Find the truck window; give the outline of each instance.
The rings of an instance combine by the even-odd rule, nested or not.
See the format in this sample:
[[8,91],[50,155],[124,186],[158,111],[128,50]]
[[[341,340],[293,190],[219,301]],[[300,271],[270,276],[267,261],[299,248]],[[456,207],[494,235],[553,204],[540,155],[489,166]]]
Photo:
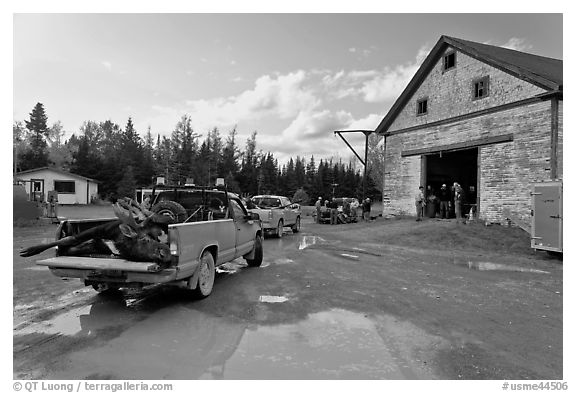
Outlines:
[[259,198],[253,198],[253,201],[255,205],[261,208],[270,208],[281,207],[281,202],[279,198],[263,197]]
[[247,211],[235,200],[231,199],[230,201],[230,205],[232,208],[233,213],[235,218],[237,219],[247,215]]

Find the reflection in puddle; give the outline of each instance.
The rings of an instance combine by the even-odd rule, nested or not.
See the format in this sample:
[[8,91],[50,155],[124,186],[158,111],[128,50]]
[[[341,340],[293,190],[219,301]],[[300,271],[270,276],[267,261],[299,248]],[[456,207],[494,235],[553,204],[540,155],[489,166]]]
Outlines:
[[310,314],[307,319],[295,324],[260,326],[255,331],[247,330],[238,348],[226,364],[227,370],[225,377],[229,379],[246,379],[255,378],[278,379],[385,379],[432,378],[433,374],[422,361],[428,356],[420,350],[430,349],[441,344],[439,340],[431,337],[411,324],[398,321],[390,317],[369,318],[365,315],[339,309]]
[[259,301],[261,302],[268,303],[282,303],[288,301],[288,298],[284,296],[273,296],[263,295],[259,297]]
[[342,256],[353,259],[357,259],[360,257],[356,255],[347,254],[343,253],[339,255],[341,255]]
[[108,342],[85,348],[59,360],[58,371],[51,375],[51,379],[225,379],[430,379],[435,377],[429,365],[434,357],[434,351],[447,344],[442,339],[430,335],[413,325],[387,316],[369,318],[365,315],[338,309],[311,314],[304,320],[291,324],[249,326],[227,319],[180,306],[162,309],[142,321],[135,322],[118,336]]
[[550,272],[542,270],[535,269],[509,265],[500,264],[488,262],[474,262],[471,261],[463,263],[455,263],[455,264],[467,267],[472,270],[487,271],[501,271],[518,272],[533,273],[546,274],[550,274]]
[[300,238],[300,242],[298,247],[299,251],[309,247],[321,242],[325,242],[326,241],[322,238],[318,236],[313,236],[305,235]]

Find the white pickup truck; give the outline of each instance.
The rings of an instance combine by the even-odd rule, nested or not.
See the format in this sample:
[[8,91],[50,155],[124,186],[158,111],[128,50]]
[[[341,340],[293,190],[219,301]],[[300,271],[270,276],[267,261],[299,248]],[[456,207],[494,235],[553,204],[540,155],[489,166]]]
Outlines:
[[264,231],[272,234],[279,238],[283,236],[284,227],[290,227],[295,234],[301,230],[301,209],[299,204],[291,202],[289,198],[281,196],[271,195],[258,195],[251,198],[249,206],[249,211],[257,213],[260,217]]
[[[216,219],[174,224],[168,226],[168,243],[170,247],[171,263],[167,266],[161,266],[154,262],[131,261],[112,255],[66,256],[64,250],[57,250],[55,257],[39,261],[36,264],[49,267],[50,271],[57,276],[69,278],[79,278],[99,291],[118,288],[133,287],[141,288],[146,285],[162,283],[175,283],[193,290],[198,297],[205,298],[212,292],[215,276],[215,267],[240,257],[244,258],[250,266],[260,266],[263,260],[262,231],[261,223],[257,214],[248,212],[237,195],[220,191],[209,191],[227,203],[224,215]],[[114,219],[84,219],[63,221],[57,231],[57,240],[65,236],[69,236]]]

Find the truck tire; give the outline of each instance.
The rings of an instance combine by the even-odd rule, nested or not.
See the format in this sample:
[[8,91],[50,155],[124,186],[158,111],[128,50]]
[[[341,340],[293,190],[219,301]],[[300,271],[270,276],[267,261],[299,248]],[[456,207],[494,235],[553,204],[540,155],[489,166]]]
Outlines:
[[255,239],[254,254],[254,258],[252,259],[246,259],[246,261],[249,267],[257,267],[261,266],[263,259],[263,246],[262,237],[258,234]]
[[292,232],[294,233],[298,233],[300,230],[301,224],[301,220],[299,215],[296,219],[296,223],[292,226]]
[[284,224],[282,219],[281,218],[278,222],[278,224],[277,228],[275,232],[275,236],[278,238],[282,238],[283,234],[283,224]]
[[181,223],[185,221],[187,217],[187,213],[184,207],[180,204],[174,201],[165,200],[159,202],[152,207],[151,211],[158,214],[170,216],[174,221],[174,223]]
[[200,259],[200,264],[197,269],[199,269],[196,287],[194,290],[194,293],[197,298],[202,299],[208,297],[211,293],[214,285],[215,275],[215,268],[214,257],[210,251],[206,250],[203,253]]

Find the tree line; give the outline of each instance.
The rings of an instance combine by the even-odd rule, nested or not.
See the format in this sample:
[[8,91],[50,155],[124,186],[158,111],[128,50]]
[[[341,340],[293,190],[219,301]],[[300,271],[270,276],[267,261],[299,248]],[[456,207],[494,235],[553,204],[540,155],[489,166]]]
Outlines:
[[[216,126],[203,137],[191,128],[192,118],[187,115],[182,116],[169,136],[153,135],[150,126],[142,138],[135,128],[131,117],[123,128],[110,120],[99,122],[86,120],[77,132],[64,141],[65,132],[59,120],[48,127],[48,118],[42,103],[37,103],[33,109],[28,120],[14,122],[13,128],[14,146],[14,172],[42,167],[51,166],[100,181],[99,192],[101,198],[113,201],[120,197],[134,195],[136,187],[152,187],[157,176],[163,176],[167,184],[184,184],[191,181],[198,185],[214,185],[217,178],[224,178],[229,190],[244,195],[271,194],[285,195],[306,204],[320,196],[327,198],[333,196],[362,196],[363,182],[362,173],[356,169],[354,162],[345,163],[331,159],[321,159],[317,163],[313,156],[308,159],[298,156],[281,165],[271,152],[264,152],[257,149],[257,131],[253,132],[241,148],[236,127],[230,129],[224,137]],[[381,194],[372,178],[368,175],[366,185],[366,197],[377,198]]]

